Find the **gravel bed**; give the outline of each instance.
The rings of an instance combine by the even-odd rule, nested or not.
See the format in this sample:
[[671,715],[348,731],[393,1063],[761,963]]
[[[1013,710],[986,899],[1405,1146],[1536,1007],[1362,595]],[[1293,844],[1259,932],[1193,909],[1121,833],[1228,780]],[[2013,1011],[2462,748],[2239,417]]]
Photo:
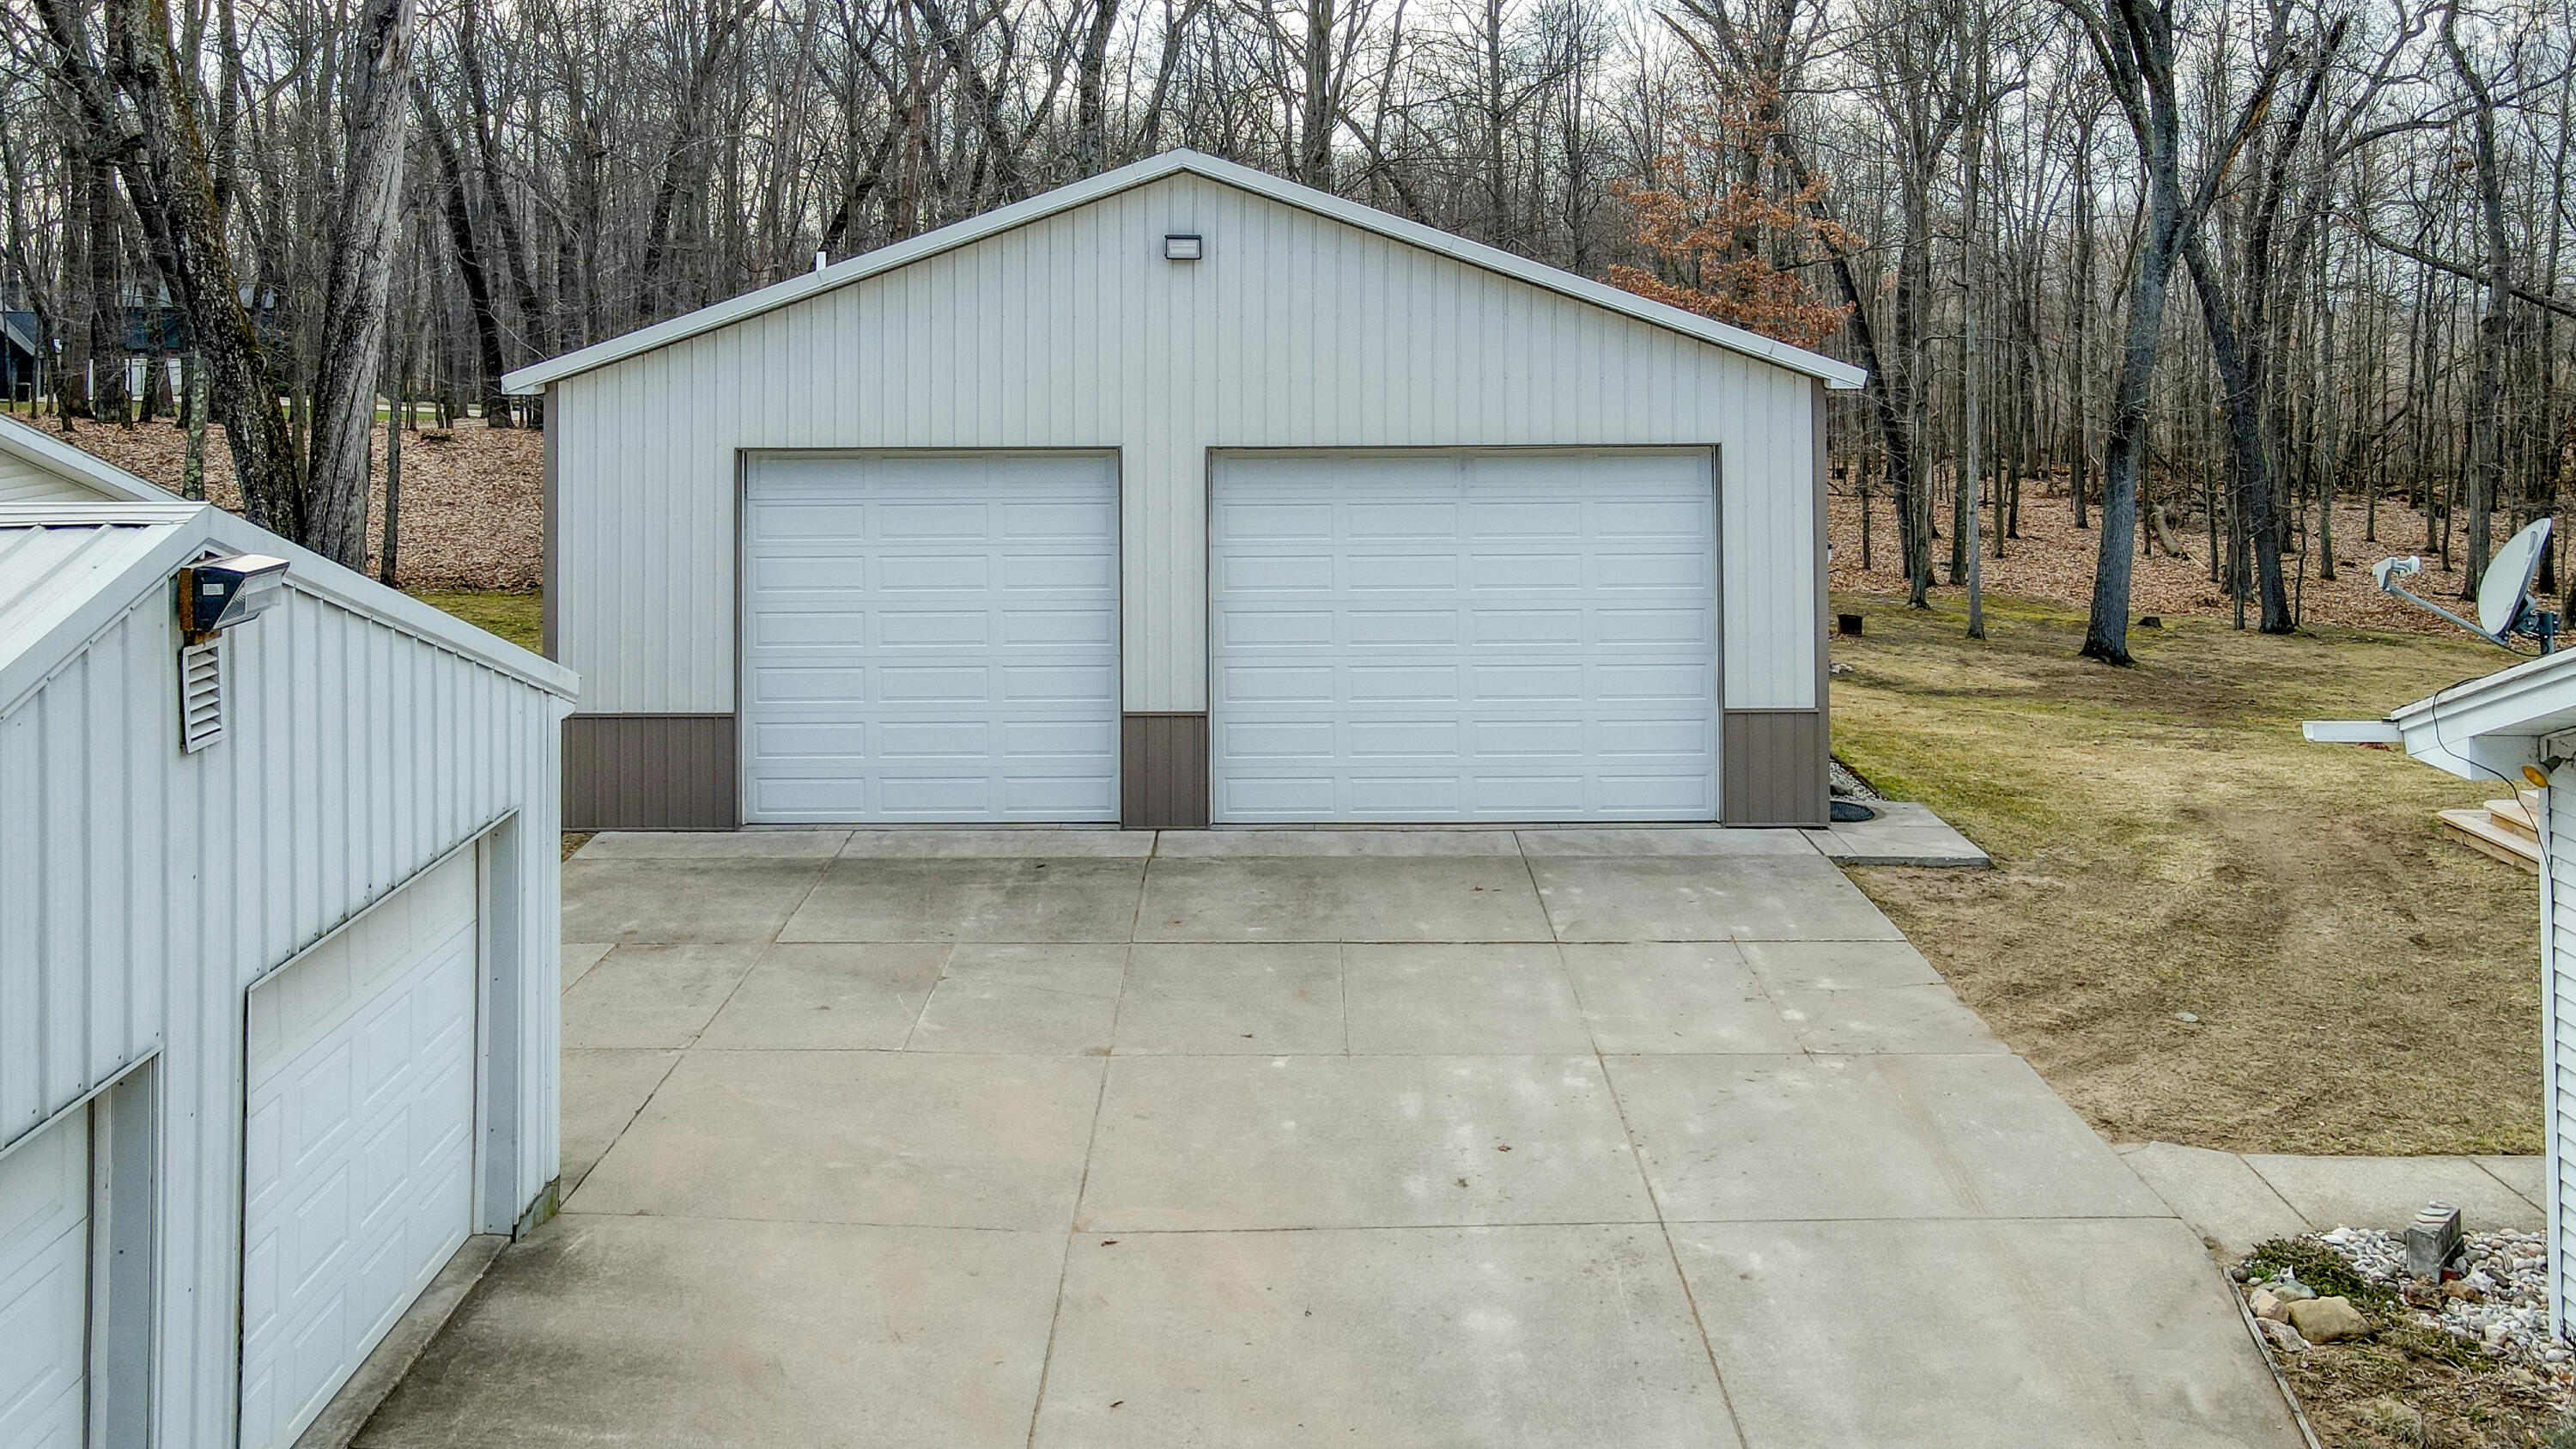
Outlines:
[[1830,792],[1833,796],[1863,800],[1875,800],[1883,798],[1838,759],[1829,759]]

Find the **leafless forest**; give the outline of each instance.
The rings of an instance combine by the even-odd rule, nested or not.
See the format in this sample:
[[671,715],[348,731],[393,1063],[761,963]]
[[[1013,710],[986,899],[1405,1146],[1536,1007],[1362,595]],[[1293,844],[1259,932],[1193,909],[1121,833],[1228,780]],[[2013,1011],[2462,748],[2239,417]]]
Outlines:
[[2030,508],[2065,509],[2100,542],[2089,654],[2126,662],[2130,571],[2141,548],[2202,557],[2249,627],[2293,628],[2298,579],[2335,570],[2339,499],[2384,550],[2421,548],[2475,575],[2501,530],[2559,506],[2576,422],[2576,293],[2564,293],[2576,11],[2561,0],[990,0],[5,0],[5,290],[53,364],[23,394],[74,418],[188,416],[220,422],[252,517],[345,560],[366,557],[368,426],[381,397],[527,426],[542,420],[498,395],[501,372],[1177,145],[1205,150],[1864,364],[1873,382],[1837,406],[1837,491],[1865,494],[1913,584],[1969,583]]

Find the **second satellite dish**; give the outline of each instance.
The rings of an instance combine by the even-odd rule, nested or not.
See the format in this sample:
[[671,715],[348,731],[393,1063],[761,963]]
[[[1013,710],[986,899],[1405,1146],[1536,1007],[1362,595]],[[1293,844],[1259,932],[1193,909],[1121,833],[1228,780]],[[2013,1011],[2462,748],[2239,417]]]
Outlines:
[[2543,655],[2552,652],[2560,621],[2556,613],[2535,607],[2528,594],[2552,530],[2552,518],[2543,516],[2520,530],[2500,549],[2481,580],[2477,597],[2477,619],[2473,622],[2406,590],[2396,580],[2422,571],[2421,557],[2388,558],[2373,566],[2373,578],[2384,591],[2408,600],[2501,646],[2511,648],[2510,637],[2517,633],[2536,639]]

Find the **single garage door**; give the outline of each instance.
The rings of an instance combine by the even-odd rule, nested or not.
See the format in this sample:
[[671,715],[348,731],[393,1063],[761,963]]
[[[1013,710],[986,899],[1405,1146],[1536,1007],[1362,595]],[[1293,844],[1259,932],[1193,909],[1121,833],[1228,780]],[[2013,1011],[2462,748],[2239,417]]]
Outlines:
[[1115,821],[1118,807],[1118,510],[1115,458],[1093,453],[763,455],[750,464],[744,524],[741,695],[743,818],[763,823]]
[[476,1045],[477,914],[474,854],[469,849],[421,876],[253,991],[249,1002],[242,1291],[241,1442],[245,1449],[291,1444],[464,1240],[470,1229]]
[[90,1195],[88,1111],[75,1112],[0,1158],[0,1445],[8,1449],[85,1449]]
[[1714,461],[1705,449],[1286,453],[1222,455],[1215,474],[1212,528],[1211,789],[1218,822],[1714,819],[1718,815]]

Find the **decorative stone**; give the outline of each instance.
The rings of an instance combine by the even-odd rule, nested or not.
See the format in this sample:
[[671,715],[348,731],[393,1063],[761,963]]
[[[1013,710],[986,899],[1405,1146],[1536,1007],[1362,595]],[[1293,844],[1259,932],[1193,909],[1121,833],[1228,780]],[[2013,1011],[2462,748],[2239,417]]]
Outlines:
[[2260,1320],[2259,1326],[2267,1339],[2275,1349],[2285,1352],[2301,1352],[2309,1346],[2306,1340],[2289,1324],[2269,1319]]
[[2370,1331],[2367,1319],[2345,1297],[2333,1295],[2289,1304],[2289,1323],[2310,1343],[2326,1344],[2367,1335]]
[[2249,1307],[2257,1318],[2286,1323],[2288,1319],[2288,1304],[2266,1287],[2257,1287],[2249,1296]]
[[2267,1289],[2284,1304],[2314,1299],[2318,1296],[2316,1291],[2292,1277],[2284,1277],[2266,1285]]

